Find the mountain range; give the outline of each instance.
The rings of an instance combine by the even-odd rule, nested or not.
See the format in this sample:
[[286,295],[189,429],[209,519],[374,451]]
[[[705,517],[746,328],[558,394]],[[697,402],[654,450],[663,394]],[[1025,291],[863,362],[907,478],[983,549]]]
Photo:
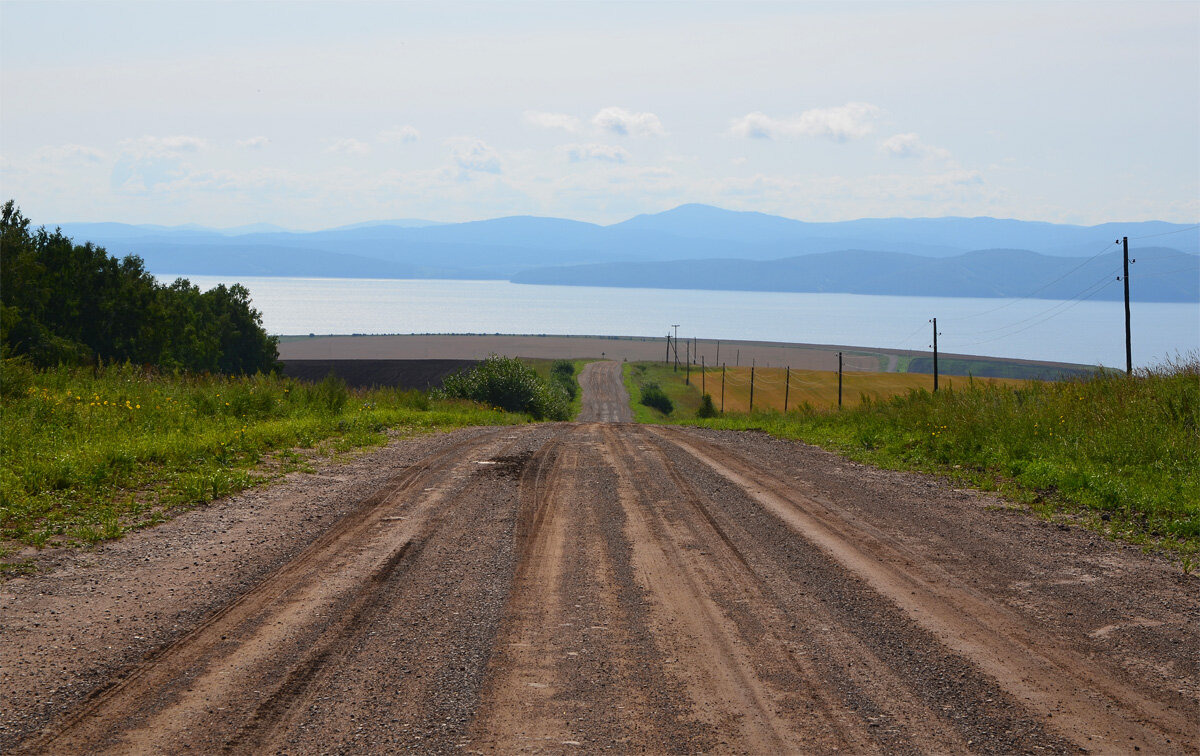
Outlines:
[[[111,223],[63,223],[61,229],[78,242],[92,241],[117,256],[138,255],[156,275],[500,279],[522,283],[784,291],[810,291],[937,296],[1073,298],[1121,266],[1119,249],[1112,240],[1129,236],[1132,256],[1141,259],[1131,276],[1140,301],[1200,301],[1200,232],[1193,226],[1154,221],[1083,226],[988,218],[899,218],[813,223],[755,212],[740,212],[692,204],[606,226],[566,219],[520,216],[461,223],[440,223],[415,219],[367,222],[320,231],[291,231],[264,224],[228,229],[187,226],[140,226]],[[1120,298],[1120,285],[1092,291],[1098,299]]]

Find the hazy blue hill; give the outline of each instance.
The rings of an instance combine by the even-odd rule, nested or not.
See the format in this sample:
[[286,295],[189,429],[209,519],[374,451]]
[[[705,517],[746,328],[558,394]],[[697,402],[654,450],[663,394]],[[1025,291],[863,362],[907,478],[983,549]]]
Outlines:
[[344,225],[329,230],[346,230],[377,226],[391,226],[405,228],[416,228],[443,225],[448,225],[442,222],[419,219],[392,219],[388,220],[376,220]]
[[429,277],[442,273],[444,277],[456,277],[453,270],[442,270],[432,266],[424,268],[389,263],[366,257],[307,249],[248,244],[232,244],[223,246],[172,244],[151,246],[144,249],[134,246],[129,253],[142,257],[148,270],[156,274],[234,276],[277,276],[279,269],[285,265],[292,275],[302,277],[329,277],[396,278]]
[[[216,231],[152,225],[132,225],[120,223],[102,222],[100,223],[64,223],[59,226],[64,233],[79,243],[90,241],[102,245],[113,240],[160,238],[167,239],[178,238],[201,238],[216,242],[224,237]],[[51,230],[56,227],[51,225],[46,228]]]
[[547,249],[577,250],[581,249],[598,250],[603,249],[607,238],[604,227],[594,224],[564,219],[529,216],[512,216],[494,219],[414,229],[406,237],[410,239],[436,243],[499,244],[506,246],[523,246]]
[[[1115,252],[1112,240],[1127,234],[1135,258],[1151,254],[1145,245],[1154,244],[1194,255],[1200,251],[1200,231],[1193,227],[1159,222],[1111,224],[1089,227],[988,218],[865,219],[832,223],[811,223],[759,213],[731,211],[692,203],[658,214],[641,215],[609,226],[555,218],[515,216],[463,223],[441,224],[417,220],[368,222],[314,232],[285,231],[258,225],[219,230],[196,227],[134,226],[113,223],[63,224],[63,230],[78,241],[92,240],[115,255],[138,254],[152,272],[293,276],[511,278],[528,281],[553,275],[583,282],[600,277],[613,285],[638,286],[644,277],[623,264],[647,265],[682,260],[694,261],[687,288],[765,288],[787,286],[820,285],[829,290],[906,294],[934,290],[954,296],[994,296],[1017,289],[1021,270],[1060,270],[1104,251]],[[1161,298],[1185,297],[1195,281],[1163,283],[1149,282]],[[681,280],[647,267],[655,280]],[[587,270],[545,270],[591,265]],[[1048,263],[1046,256],[1076,263]]]
[[[1046,256],[1026,250],[981,250],[950,258],[937,259],[897,253],[860,250],[846,250],[766,261],[715,259],[641,263],[615,263],[555,267],[523,272],[512,279],[516,283],[647,288],[765,291],[956,297],[1029,297],[1051,299],[1070,299],[1091,294],[1093,299],[1112,300],[1123,297],[1122,287],[1115,280],[1121,269],[1120,253],[1109,253],[1090,260]],[[1200,301],[1200,258],[1165,248],[1144,248],[1131,274],[1131,285],[1138,301],[1186,302]]]
[[254,233],[263,233],[286,232],[291,230],[274,224],[266,223],[255,223],[238,226],[215,229],[220,233],[230,236],[235,236]]
[[806,253],[852,248],[902,251],[930,256],[951,256],[971,250],[994,248],[1018,248],[1065,256],[1096,254],[1105,245],[1121,236],[1158,238],[1159,234],[1169,234],[1170,247],[1200,254],[1200,230],[1183,231],[1189,226],[1155,221],[1130,223],[1109,223],[1091,227],[985,217],[905,218],[881,218],[831,222],[803,222],[760,213],[730,211],[705,205],[691,204],[653,215],[641,215],[609,228],[664,232],[686,238],[713,238],[747,243],[788,242],[804,245]]
[[701,204],[685,204],[671,210],[655,214],[643,214],[608,227],[623,231],[658,232],[686,238],[710,238],[755,243],[795,240],[804,236],[806,229],[813,225],[801,221],[755,212],[727,210]]

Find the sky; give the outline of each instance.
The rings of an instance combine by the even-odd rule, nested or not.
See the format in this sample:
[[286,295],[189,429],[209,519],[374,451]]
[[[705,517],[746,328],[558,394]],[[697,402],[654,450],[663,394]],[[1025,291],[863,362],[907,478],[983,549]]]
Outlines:
[[1200,2],[714,3],[596,2],[455,3],[184,2],[136,3],[0,2],[0,191],[37,224],[106,221],[223,227],[262,223],[309,230],[377,219],[475,220],[510,215],[541,215],[608,223],[693,202],[822,222],[869,217],[987,216],[1081,224],[1155,219],[1184,223],[1200,221]]

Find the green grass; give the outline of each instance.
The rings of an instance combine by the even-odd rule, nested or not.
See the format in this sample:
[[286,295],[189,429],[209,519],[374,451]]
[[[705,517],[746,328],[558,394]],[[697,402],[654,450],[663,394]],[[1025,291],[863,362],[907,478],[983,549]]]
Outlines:
[[390,390],[351,391],[334,378],[315,385],[273,376],[242,377],[161,375],[129,366],[92,369],[63,368],[39,371],[5,360],[0,389],[0,558],[25,546],[84,545],[119,537],[123,532],[161,521],[172,513],[267,481],[293,470],[310,470],[313,456],[334,455],[385,443],[390,435],[414,435],[436,429],[527,422],[529,417],[499,412],[461,401],[434,401],[421,392]]
[[690,393],[676,381],[673,388],[665,379],[671,369],[627,367],[627,378],[639,422],[685,422],[712,428],[759,429],[780,437],[803,440],[882,467],[946,474],[958,484],[1002,492],[1049,516],[1075,517],[1117,538],[1177,551],[1183,559],[1200,551],[1200,359],[1192,356],[1129,377],[1109,372],[1058,382],[1032,382],[1015,387],[998,382],[956,379],[951,387],[935,394],[919,388],[889,399],[867,401],[842,411],[804,407],[787,412],[728,413],[713,420],[697,420],[685,411],[669,419],[636,403],[637,375],[649,375],[682,397]]
[[[682,369],[675,373],[672,367],[657,363],[637,362],[623,364],[622,371],[624,384],[630,396],[635,421],[645,423],[678,422],[683,418],[692,418],[700,403],[700,381],[699,371],[693,371],[691,385],[685,384],[686,371]],[[640,387],[646,383],[657,383],[674,405],[674,411],[668,416],[657,410],[642,404]]]

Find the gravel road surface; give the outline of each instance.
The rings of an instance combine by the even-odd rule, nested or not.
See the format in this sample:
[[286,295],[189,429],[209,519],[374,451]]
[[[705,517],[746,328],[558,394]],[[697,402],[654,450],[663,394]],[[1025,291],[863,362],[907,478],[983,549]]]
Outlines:
[[632,425],[617,362],[591,364],[585,372],[582,422],[468,430],[408,441],[201,508],[93,551],[50,554],[43,572],[0,585],[0,752],[7,753],[691,753],[1196,753],[1200,748],[1198,582],[1164,560],[1084,531],[1043,522],[985,494],[956,490],[930,477],[875,470],[819,450],[757,434]]

